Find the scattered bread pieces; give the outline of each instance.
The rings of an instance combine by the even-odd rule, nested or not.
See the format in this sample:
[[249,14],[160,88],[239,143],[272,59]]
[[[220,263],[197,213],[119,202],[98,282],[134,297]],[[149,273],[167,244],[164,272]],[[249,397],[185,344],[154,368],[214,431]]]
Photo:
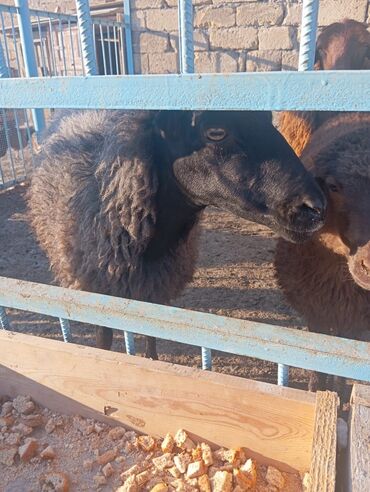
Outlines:
[[108,490],[119,492],[272,492],[290,492],[307,490],[310,478],[307,473],[303,481],[298,476],[281,472],[272,466],[255,463],[245,448],[211,448],[210,444],[192,440],[186,430],[180,428],[175,434],[167,433],[163,440],[147,435],[140,435],[132,430],[127,430],[120,426],[109,428],[107,424],[79,416],[63,416],[41,408],[28,397],[17,397],[13,402],[4,396],[0,408],[0,467],[7,476],[5,486],[11,485],[14,478],[18,481],[17,469],[27,469],[31,480],[23,482],[32,490],[43,492],[67,492],[71,489],[99,491]]
[[175,465],[178,469],[181,474],[183,474],[186,472],[188,464],[191,462],[191,458],[188,454],[184,453],[175,456],[173,459]]
[[162,482],[157,484],[149,491],[152,492],[167,492],[168,490],[168,485]]
[[212,491],[215,492],[230,492],[232,491],[232,487],[233,477],[231,473],[226,471],[217,471],[213,477],[212,480]]
[[167,433],[161,445],[161,450],[162,448],[163,453],[172,453],[175,443],[173,436],[169,433]]
[[186,477],[191,479],[192,478],[196,478],[202,475],[206,472],[206,468],[204,462],[202,461],[197,461],[189,463],[187,470]]
[[198,478],[198,487],[200,492],[211,492],[211,485],[210,480],[207,474],[204,474]]
[[152,458],[152,462],[157,469],[162,470],[165,468],[169,468],[173,466],[174,465],[174,461],[171,453],[166,453],[156,458]]
[[281,472],[277,469],[275,467],[269,466],[267,470],[265,479],[268,484],[277,487],[279,490],[283,488],[285,484],[285,481],[283,476]]
[[212,451],[209,445],[204,443],[202,443],[201,446],[202,454],[202,458],[206,466],[210,466],[214,464],[213,458]]
[[138,439],[139,446],[146,452],[148,452],[152,451],[155,447],[156,443],[154,439],[150,436],[145,435],[143,436],[139,436]]
[[182,449],[189,450],[196,448],[196,446],[194,442],[190,439],[185,430],[181,429],[179,429],[175,435],[174,439],[177,446]]

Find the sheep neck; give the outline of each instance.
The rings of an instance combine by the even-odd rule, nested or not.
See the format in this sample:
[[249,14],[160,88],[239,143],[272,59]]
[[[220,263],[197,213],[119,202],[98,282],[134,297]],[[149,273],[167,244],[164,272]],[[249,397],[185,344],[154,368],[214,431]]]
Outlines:
[[158,170],[159,185],[156,200],[156,226],[154,234],[147,248],[145,256],[148,261],[157,260],[169,254],[175,253],[176,249],[179,244],[188,240],[191,231],[198,221],[199,213],[203,209],[189,202],[178,186],[173,176],[171,166],[161,165]]

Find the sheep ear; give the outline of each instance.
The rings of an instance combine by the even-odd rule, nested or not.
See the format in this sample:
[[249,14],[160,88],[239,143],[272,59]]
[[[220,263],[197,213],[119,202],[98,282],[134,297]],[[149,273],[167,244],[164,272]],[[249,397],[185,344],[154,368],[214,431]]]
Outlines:
[[192,126],[193,112],[191,111],[182,111],[162,110],[164,111],[159,111],[154,120],[154,125],[157,132],[160,133],[163,138],[169,139],[176,140],[182,137],[184,133],[184,128]]
[[[123,155],[117,154],[113,157],[111,166],[105,166],[101,184],[102,215],[98,218],[105,223],[101,225],[107,233],[101,237],[98,246],[98,251],[101,265],[113,278],[118,277],[122,274],[122,268],[136,265],[139,258],[143,254],[154,234],[156,219],[156,196],[158,189],[158,182],[156,173],[149,158],[142,155],[136,155],[127,160],[127,154],[123,150]],[[142,144],[144,149],[148,147]]]

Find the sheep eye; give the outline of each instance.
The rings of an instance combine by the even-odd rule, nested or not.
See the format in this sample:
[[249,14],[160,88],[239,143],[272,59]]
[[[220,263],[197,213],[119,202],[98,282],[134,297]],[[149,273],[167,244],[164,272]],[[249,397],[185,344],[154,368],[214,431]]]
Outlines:
[[329,191],[335,193],[337,193],[341,191],[341,185],[332,177],[328,177],[326,180],[326,184]]
[[334,184],[330,184],[328,185],[329,191],[336,193],[340,191],[339,188],[339,186]]
[[206,135],[209,140],[218,142],[223,140],[226,136],[227,135],[225,130],[221,128],[211,128],[206,131]]

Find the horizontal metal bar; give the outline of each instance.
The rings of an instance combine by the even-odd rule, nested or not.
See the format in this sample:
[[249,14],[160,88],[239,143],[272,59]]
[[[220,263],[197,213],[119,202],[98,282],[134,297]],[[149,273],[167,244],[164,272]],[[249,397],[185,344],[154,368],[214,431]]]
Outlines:
[[37,313],[89,323],[180,342],[235,354],[244,355],[279,363],[289,363],[289,365],[370,382],[370,343],[355,341],[243,320],[233,319],[210,314],[90,293],[70,290],[57,287],[0,277],[0,306],[31,311]]
[[18,78],[0,81],[0,108],[58,108],[163,109],[215,110],[317,110],[370,111],[370,71],[321,71],[319,72],[284,72],[223,74],[145,75],[126,76],[64,77],[43,78],[28,80]]
[[18,12],[18,8],[14,6],[10,6],[2,4],[0,4],[0,12],[3,12],[17,14]]
[[77,22],[77,16],[72,14],[71,15],[62,13],[46,11],[42,10],[34,9],[30,9],[30,15],[35,17],[39,16],[41,18],[43,17],[49,19],[71,21]]
[[[32,16],[56,20],[62,20],[68,22],[68,21],[77,23],[77,16],[72,14],[68,14],[58,13],[40,10],[34,9],[30,9],[30,15]],[[118,27],[121,26],[121,23],[113,20],[97,18],[92,17],[93,24],[101,24],[105,26],[114,26]]]
[[105,19],[103,19],[91,17],[93,25],[100,25],[110,27],[121,27],[122,25],[121,23],[116,21]]

